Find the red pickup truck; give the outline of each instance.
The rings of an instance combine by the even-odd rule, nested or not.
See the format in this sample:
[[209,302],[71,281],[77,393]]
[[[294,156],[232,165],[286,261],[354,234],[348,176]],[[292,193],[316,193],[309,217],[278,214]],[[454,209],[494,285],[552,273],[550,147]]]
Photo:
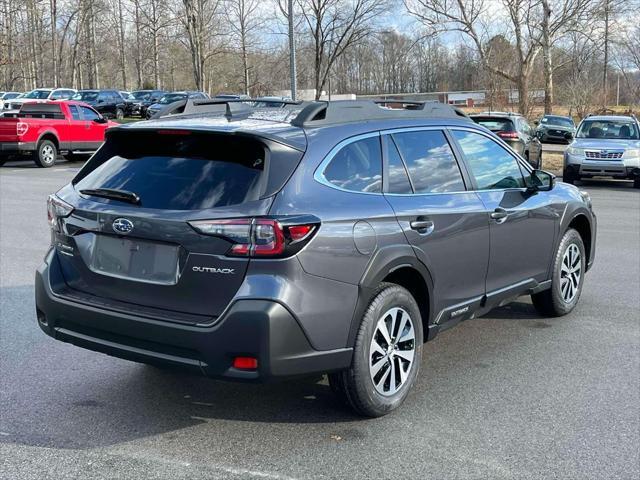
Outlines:
[[104,141],[105,130],[118,124],[105,119],[91,107],[80,102],[61,102],[51,101],[44,103],[25,103],[19,112],[7,112],[0,119],[0,165],[9,158],[27,155],[40,167],[49,167],[55,164],[59,152],[70,161],[94,152]]

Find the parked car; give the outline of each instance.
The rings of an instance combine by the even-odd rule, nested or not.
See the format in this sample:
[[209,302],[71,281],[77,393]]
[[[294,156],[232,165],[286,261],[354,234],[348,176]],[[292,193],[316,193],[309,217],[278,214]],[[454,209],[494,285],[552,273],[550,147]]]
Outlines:
[[4,103],[4,110],[18,110],[26,103],[32,103],[45,102],[49,100],[63,100],[71,98],[77,91],[73,89],[63,88],[54,89],[48,88],[39,88],[26,93],[9,101]]
[[132,107],[132,116],[140,116],[146,119],[146,112],[148,107],[160,101],[160,99],[168,92],[161,90],[140,90],[130,93],[136,99]]
[[12,157],[30,157],[39,167],[49,167],[55,165],[58,154],[62,153],[70,160],[82,158],[96,150],[103,143],[106,129],[118,124],[108,121],[92,108],[84,103],[48,101],[44,103],[28,103],[21,106],[20,112],[6,113],[0,120],[0,164]]
[[19,92],[0,92],[0,111],[4,110],[4,105],[9,101],[17,98],[22,94]]
[[36,311],[40,328],[55,339],[131,360],[182,367],[217,378],[257,382],[328,372],[332,388],[364,416],[381,416],[397,408],[407,396],[420,370],[423,342],[463,320],[474,318],[521,295],[529,295],[542,315],[563,316],[575,308],[595,253],[596,221],[588,195],[540,170],[535,170],[501,140],[447,104],[414,104],[411,110],[385,109],[370,101],[344,101],[291,106],[291,120],[284,121],[280,111],[220,110],[219,104],[190,105],[187,113],[109,129],[106,142],[69,184],[48,198],[48,207],[53,243],[36,275]]
[[120,120],[124,118],[126,106],[123,98],[117,90],[83,90],[76,93],[72,98],[73,100],[83,102],[91,106],[102,115],[106,117]]
[[222,93],[224,94],[217,94],[214,98],[214,99],[225,100],[247,100],[247,101],[251,100],[251,96],[244,94],[226,94]]
[[530,126],[522,115],[509,112],[486,112],[472,115],[473,121],[487,128],[498,136],[503,140],[517,153],[524,157],[535,169],[541,167],[542,153],[542,145],[535,132]]
[[549,115],[545,115],[537,122],[536,135],[541,142],[551,142],[570,143],[574,136],[576,129],[573,119],[567,116]]
[[119,91],[119,92],[123,99],[125,103],[124,114],[129,117],[133,116],[134,106],[137,102],[135,98],[130,92],[126,91]]
[[158,113],[168,105],[186,98],[193,99],[209,99],[208,95],[202,92],[196,91],[182,91],[180,92],[175,92],[167,93],[156,103],[147,108],[146,117],[149,118]]
[[589,116],[582,120],[578,127],[575,138],[564,153],[563,181],[572,184],[584,178],[599,176],[633,180],[634,188],[640,188],[640,124],[635,116],[621,116],[606,115],[602,116]]
[[271,107],[275,108],[279,108],[283,107],[292,102],[292,99],[288,97],[274,96],[265,96],[256,98],[254,102],[252,103],[254,107],[258,108]]

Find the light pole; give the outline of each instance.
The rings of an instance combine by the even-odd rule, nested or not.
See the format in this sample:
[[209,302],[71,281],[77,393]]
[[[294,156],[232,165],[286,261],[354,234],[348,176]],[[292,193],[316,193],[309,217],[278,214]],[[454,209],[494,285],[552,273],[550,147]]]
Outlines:
[[290,59],[290,84],[291,96],[292,100],[296,101],[297,89],[295,47],[294,27],[293,8],[293,0],[288,0],[288,21],[289,37]]

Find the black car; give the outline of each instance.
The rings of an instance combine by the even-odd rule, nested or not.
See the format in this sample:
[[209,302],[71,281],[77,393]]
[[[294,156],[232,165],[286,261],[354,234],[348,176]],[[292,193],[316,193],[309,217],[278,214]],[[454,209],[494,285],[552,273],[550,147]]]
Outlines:
[[544,115],[537,124],[536,133],[540,141],[545,143],[549,142],[570,143],[575,135],[576,129],[575,123],[571,117],[554,115]]
[[381,416],[398,407],[407,396],[422,364],[423,343],[460,322],[473,319],[524,294],[543,316],[563,316],[575,309],[595,253],[596,221],[589,195],[528,164],[497,137],[449,105],[413,102],[410,109],[389,108],[371,101],[315,102],[304,105],[256,109],[238,102],[184,102],[182,113],[108,129],[105,143],[68,184],[47,200],[52,243],[35,277],[35,309],[40,328],[55,339],[130,360],[179,367],[216,378],[254,382],[328,373],[332,389],[364,416]]
[[517,153],[524,157],[535,169],[541,167],[542,150],[542,146],[534,130],[527,122],[525,118],[521,115],[509,112],[486,112],[472,115],[473,121],[485,127],[497,135],[504,141]]
[[72,100],[81,101],[88,104],[101,114],[106,118],[123,119],[125,115],[126,107],[126,103],[118,90],[82,90],[73,95]]
[[168,105],[175,102],[186,99],[202,100],[209,99],[209,96],[205,93],[198,91],[180,91],[178,92],[173,92],[167,93],[156,103],[148,107],[146,113],[146,118],[150,118],[162,110]]
[[136,104],[136,100],[135,98],[130,92],[126,91],[119,91],[119,92],[123,99],[125,103],[125,116],[132,116],[134,107],[135,102]]
[[132,116],[146,117],[148,107],[158,102],[167,92],[163,90],[139,90],[131,92],[131,96],[135,99],[132,106]]

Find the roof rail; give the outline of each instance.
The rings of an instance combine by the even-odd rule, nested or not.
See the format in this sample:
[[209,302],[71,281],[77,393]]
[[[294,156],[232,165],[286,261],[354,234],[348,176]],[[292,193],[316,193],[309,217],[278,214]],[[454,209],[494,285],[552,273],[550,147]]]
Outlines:
[[376,120],[401,119],[448,118],[470,118],[459,109],[446,104],[435,102],[427,102],[396,100],[346,100],[344,101],[321,101],[309,102],[291,122],[293,126],[308,127]]

